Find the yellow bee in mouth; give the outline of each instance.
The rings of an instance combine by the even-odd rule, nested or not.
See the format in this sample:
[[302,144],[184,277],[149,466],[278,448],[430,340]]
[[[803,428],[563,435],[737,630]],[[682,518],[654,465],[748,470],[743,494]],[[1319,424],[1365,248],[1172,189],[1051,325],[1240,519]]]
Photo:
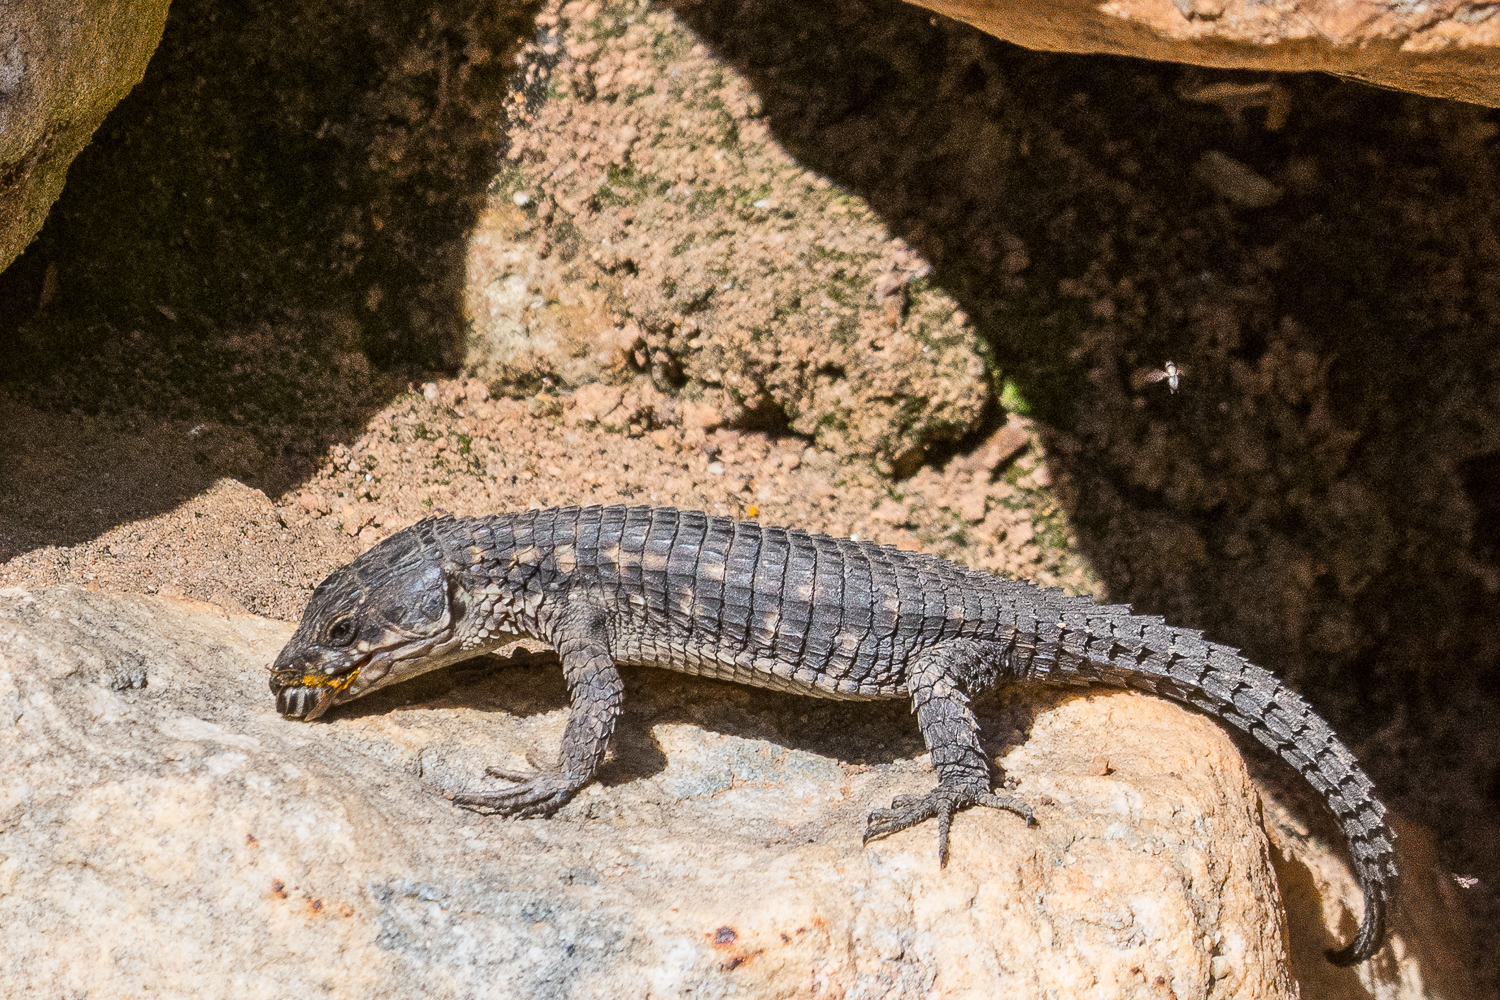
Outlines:
[[336,690],[343,690],[348,688],[358,676],[359,671],[355,670],[343,676],[332,677],[316,674],[305,674],[289,686],[298,686],[310,688],[332,688]]

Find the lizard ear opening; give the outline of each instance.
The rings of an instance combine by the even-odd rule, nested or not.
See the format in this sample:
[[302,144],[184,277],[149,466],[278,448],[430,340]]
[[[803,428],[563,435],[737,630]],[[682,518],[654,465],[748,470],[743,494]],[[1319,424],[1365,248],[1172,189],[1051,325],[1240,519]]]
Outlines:
[[419,584],[420,590],[420,597],[416,604],[418,622],[414,623],[424,625],[441,621],[448,616],[449,588],[446,572],[440,567],[431,567],[422,572]]
[[445,584],[443,589],[445,596],[445,624],[450,626],[467,612],[469,599],[467,590],[463,585],[463,567],[445,560],[442,570]]

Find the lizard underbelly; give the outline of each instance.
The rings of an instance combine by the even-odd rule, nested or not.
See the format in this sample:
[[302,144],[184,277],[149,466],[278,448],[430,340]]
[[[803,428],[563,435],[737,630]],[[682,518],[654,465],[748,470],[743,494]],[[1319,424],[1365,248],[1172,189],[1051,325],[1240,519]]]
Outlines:
[[850,676],[837,678],[808,666],[762,653],[748,652],[731,657],[711,644],[686,640],[658,642],[643,638],[618,642],[614,657],[620,665],[656,667],[692,675],[819,698],[841,700],[872,700],[908,697],[904,684],[861,682]]

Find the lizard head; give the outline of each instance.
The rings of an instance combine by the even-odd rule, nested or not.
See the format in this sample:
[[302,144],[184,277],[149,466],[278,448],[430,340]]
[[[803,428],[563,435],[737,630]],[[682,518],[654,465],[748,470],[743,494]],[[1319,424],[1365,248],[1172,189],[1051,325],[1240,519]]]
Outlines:
[[391,537],[327,577],[316,589],[297,629],[271,668],[270,689],[276,697],[277,710],[285,716],[313,721],[334,705],[349,702],[376,689],[444,664],[456,643],[455,632],[462,596],[435,547],[419,525]]

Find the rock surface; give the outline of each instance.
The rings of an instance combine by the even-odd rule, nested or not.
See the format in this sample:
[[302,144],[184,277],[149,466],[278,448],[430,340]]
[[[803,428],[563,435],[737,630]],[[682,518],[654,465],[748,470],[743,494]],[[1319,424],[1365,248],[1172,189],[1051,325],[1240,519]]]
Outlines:
[[1296,0],[1290,3],[1265,3],[1252,0],[1072,0],[1042,4],[1020,0],[913,0],[918,4],[1025,47],[1047,51],[1114,54],[1216,67],[1282,71],[1317,71],[1342,75],[1394,89],[1500,107],[1500,7],[1461,0],[1414,4],[1403,0]]
[[[265,689],[263,668],[291,631],[288,625],[185,600],[65,589],[0,592],[0,921],[7,929],[0,992],[76,995],[422,997],[908,997],[1073,996],[1281,997],[1294,995],[1283,919],[1256,793],[1233,746],[1213,723],[1156,700],[1128,694],[996,700],[983,713],[1019,794],[1038,805],[1038,826],[1027,830],[1009,813],[968,812],[955,823],[952,864],[938,870],[930,828],[859,846],[864,810],[934,780],[902,705],[836,705],[644,671],[631,672],[622,739],[600,780],[550,821],[508,822],[450,808],[441,795],[474,783],[486,764],[512,767],[548,753],[560,735],[567,700],[554,663],[496,663],[441,673],[368,700],[321,726],[282,721]],[[1370,970],[1381,996],[1420,996],[1420,964],[1385,959]],[[1366,996],[1354,970],[1332,970],[1320,996]],[[1349,893],[1323,902],[1346,931],[1355,914]],[[1289,937],[1326,941],[1323,928],[1292,927]]]
[[602,8],[595,0],[553,0],[538,18],[539,30],[514,81],[507,161],[470,241],[466,308],[471,328],[466,366],[497,391],[527,395],[546,382],[570,388],[598,380],[622,382],[646,372],[660,391],[681,396],[710,423],[788,431],[844,454],[875,457],[885,471],[910,476],[933,447],[949,446],[980,430],[995,397],[988,347],[953,298],[930,281],[931,266],[879,221],[869,207],[808,169],[770,132],[753,83],[709,51],[669,7],[629,3]]
[[140,81],[162,35],[170,0],[9,0],[0,10],[0,270],[7,268],[37,233],[63,187],[70,164],[112,108]]

